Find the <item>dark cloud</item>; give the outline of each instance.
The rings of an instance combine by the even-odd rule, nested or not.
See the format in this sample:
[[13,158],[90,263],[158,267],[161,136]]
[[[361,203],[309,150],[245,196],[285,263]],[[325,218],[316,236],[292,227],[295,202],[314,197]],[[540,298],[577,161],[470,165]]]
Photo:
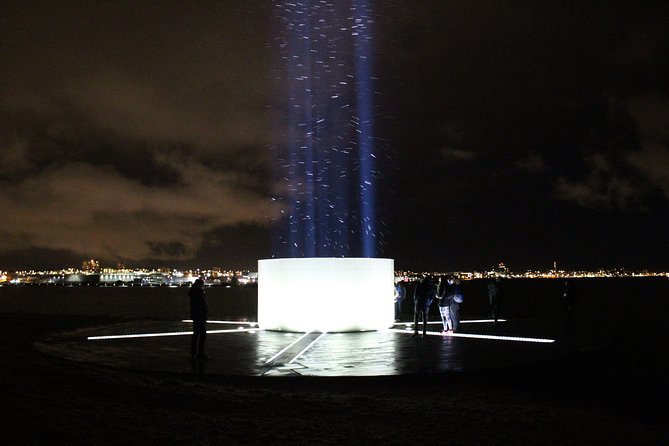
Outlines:
[[475,152],[463,149],[443,148],[442,153],[443,158],[448,161],[450,160],[459,161],[470,161],[475,159],[476,154]]
[[531,154],[526,157],[519,159],[515,162],[515,166],[520,169],[525,170],[532,173],[540,173],[546,171],[548,167],[542,156],[538,154]]
[[560,199],[571,201],[586,207],[622,208],[620,209],[636,208],[640,201],[643,192],[633,178],[626,178],[619,175],[612,164],[602,154],[594,154],[589,161],[592,167],[588,177],[582,180],[573,181],[563,177],[559,177],[555,190],[555,194]]
[[669,169],[666,167],[669,166],[669,147],[648,141],[643,141],[641,150],[637,152],[629,154],[628,160],[633,166],[637,168],[640,174],[654,185],[662,190],[665,196],[669,199]]
[[64,3],[54,2],[7,2],[2,9],[3,42],[0,69],[0,149],[3,162],[0,168],[0,206],[8,211],[0,229],[0,256],[31,248],[43,248],[57,252],[67,251],[112,262],[119,260],[138,262],[149,259],[175,260],[193,258],[201,248],[206,234],[221,227],[249,223],[268,226],[277,214],[269,195],[271,187],[267,152],[275,134],[271,114],[270,56],[265,44],[269,36],[258,28],[268,30],[269,14],[262,2],[238,4],[218,3],[196,5],[179,2]]
[[[138,260],[150,258],[177,258],[192,257],[200,247],[204,234],[220,226],[233,225],[245,222],[270,223],[277,215],[269,200],[243,186],[245,181],[238,174],[214,171],[196,161],[165,158],[159,161],[168,164],[180,173],[181,181],[170,185],[156,186],[148,185],[121,175],[113,167],[79,163],[73,163],[48,168],[19,182],[0,186],[0,201],[2,208],[11,210],[3,225],[3,251],[15,250],[25,246],[31,246],[72,251],[109,260]],[[179,250],[163,247],[181,245]]]

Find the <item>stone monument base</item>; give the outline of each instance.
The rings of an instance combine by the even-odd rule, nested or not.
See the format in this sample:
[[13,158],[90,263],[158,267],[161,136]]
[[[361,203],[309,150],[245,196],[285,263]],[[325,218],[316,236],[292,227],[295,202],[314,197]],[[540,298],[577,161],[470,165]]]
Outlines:
[[258,323],[261,329],[301,332],[315,331],[326,332],[344,332],[388,329],[394,322],[394,260],[378,258],[287,258],[258,260]]

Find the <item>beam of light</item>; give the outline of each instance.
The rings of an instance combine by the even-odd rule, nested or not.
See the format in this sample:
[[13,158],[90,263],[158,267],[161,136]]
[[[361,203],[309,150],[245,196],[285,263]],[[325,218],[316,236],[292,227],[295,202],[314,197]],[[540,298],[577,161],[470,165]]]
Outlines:
[[311,333],[311,331],[306,333],[296,340],[277,353],[266,361],[264,362],[267,363],[271,362],[282,354],[300,341],[304,338]]
[[285,185],[284,192],[273,199],[285,205],[277,236],[274,257],[375,257],[380,248],[376,212],[375,183],[379,174],[376,162],[374,127],[374,94],[372,27],[373,23],[372,2],[368,0],[354,0],[343,2],[276,0],[274,14],[277,24],[275,41],[281,59],[277,78],[285,85],[281,107],[284,111],[286,120],[285,142],[276,147],[279,160],[277,180]]
[[323,337],[328,333],[324,332],[308,345],[299,353],[288,362],[288,364],[292,364],[294,362],[313,346],[316,343]]
[[[555,343],[554,339],[535,338],[525,337],[504,336],[476,334],[460,333],[450,333],[430,332],[425,333],[430,336],[442,336],[455,337],[479,339],[492,340],[497,340],[518,342],[539,343]],[[406,333],[411,332],[404,329],[391,329],[390,331],[401,333]]]
[[[258,322],[248,321],[227,321],[211,320],[207,320],[206,323],[211,324],[237,324],[253,326],[257,326]],[[189,323],[194,322],[190,319],[185,319],[180,322]]]
[[[92,336],[85,338],[88,340],[105,340],[116,339],[139,338],[147,338],[160,337],[177,336],[192,335],[193,331],[184,331],[182,332],[174,332],[152,333],[129,334],[121,335],[114,335]],[[207,334],[229,333],[250,332],[255,333],[258,329],[252,329],[236,328],[238,329],[214,330],[207,330]]]
[[359,175],[361,230],[364,257],[376,257],[376,236],[374,170],[373,118],[374,114],[372,75],[372,27],[373,21],[371,9],[368,0],[358,0],[353,2],[355,14],[355,24],[351,26],[353,40],[356,77],[356,102],[358,117],[357,139],[359,155],[360,171]]

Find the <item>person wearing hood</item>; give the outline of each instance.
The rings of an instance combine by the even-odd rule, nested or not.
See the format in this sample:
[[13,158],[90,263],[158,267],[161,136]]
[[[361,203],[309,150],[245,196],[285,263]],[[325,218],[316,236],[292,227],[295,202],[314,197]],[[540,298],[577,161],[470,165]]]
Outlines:
[[193,283],[188,292],[190,303],[191,316],[193,327],[193,334],[191,340],[191,360],[206,360],[210,358],[204,353],[205,342],[207,334],[206,329],[207,311],[207,307],[205,298],[204,283],[202,279],[198,278]]

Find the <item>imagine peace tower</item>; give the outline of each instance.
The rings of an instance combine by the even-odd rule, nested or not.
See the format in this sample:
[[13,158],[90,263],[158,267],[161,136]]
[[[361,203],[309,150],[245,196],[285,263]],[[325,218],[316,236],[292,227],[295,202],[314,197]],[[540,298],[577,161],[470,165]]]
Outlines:
[[390,327],[394,321],[393,286],[394,260],[377,258],[380,243],[375,212],[375,180],[378,175],[375,149],[372,62],[372,12],[369,0],[306,0],[278,2],[275,6],[280,63],[279,77],[284,89],[281,109],[284,113],[285,143],[279,148],[279,179],[284,185],[285,194],[277,197],[288,211],[276,229],[274,259],[259,260],[258,321],[262,329],[310,332],[381,330]]

